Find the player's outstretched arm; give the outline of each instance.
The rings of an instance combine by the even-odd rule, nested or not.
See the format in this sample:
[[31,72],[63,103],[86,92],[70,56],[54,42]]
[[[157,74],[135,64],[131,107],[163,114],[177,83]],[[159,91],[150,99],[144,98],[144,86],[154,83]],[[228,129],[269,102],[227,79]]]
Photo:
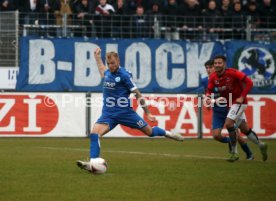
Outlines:
[[145,100],[138,88],[137,88],[131,92],[135,93],[135,96],[138,101],[140,105],[143,109],[146,114],[148,119],[153,122],[154,121],[156,121],[156,119],[150,112],[147,105]]
[[104,73],[107,68],[104,64],[101,57],[101,50],[102,49],[98,48],[94,51],[94,57],[96,61],[98,69],[102,78],[104,77]]

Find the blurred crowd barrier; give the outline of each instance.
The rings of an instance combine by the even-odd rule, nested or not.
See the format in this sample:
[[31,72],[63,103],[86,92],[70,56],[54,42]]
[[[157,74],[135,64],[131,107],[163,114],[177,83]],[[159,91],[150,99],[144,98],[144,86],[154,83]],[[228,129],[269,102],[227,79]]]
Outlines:
[[50,13],[36,13],[34,12],[24,13],[16,11],[14,12],[0,12],[0,66],[18,66],[18,42],[20,36],[58,37],[85,37],[92,38],[135,38],[177,40],[184,40],[201,42],[223,40],[236,40],[259,41],[264,41],[269,42],[276,41],[276,17],[265,17],[262,22],[256,22],[251,16],[227,16],[223,17],[211,16],[190,17],[184,16],[135,14],[136,15],[94,15],[85,13],[81,14],[62,13],[58,12]]

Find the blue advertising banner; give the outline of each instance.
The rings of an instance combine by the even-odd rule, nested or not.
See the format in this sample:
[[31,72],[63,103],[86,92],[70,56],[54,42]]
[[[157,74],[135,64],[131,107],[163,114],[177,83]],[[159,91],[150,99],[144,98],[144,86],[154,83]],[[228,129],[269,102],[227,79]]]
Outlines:
[[195,93],[201,91],[201,79],[206,77],[204,63],[215,55],[224,53],[224,47],[220,42],[197,43],[190,43],[182,41],[152,40],[134,40],[130,39],[116,40],[108,39],[94,40],[87,40],[79,38],[65,39],[56,38],[52,39],[45,39],[30,37],[23,37],[21,40],[21,55],[19,75],[17,81],[17,91],[85,91],[98,92],[102,90],[102,80],[98,71],[94,56],[94,51],[97,47],[101,47],[102,51],[102,58],[109,51],[119,52],[121,65],[133,74],[133,79],[142,92],[157,93]]
[[276,58],[276,43],[269,44],[265,44],[255,43],[243,41],[232,41],[230,42],[226,42],[225,45],[226,53],[228,61],[227,65],[237,69],[245,73],[253,80],[254,86],[250,93],[264,94],[268,93],[269,94],[276,94],[276,68],[275,64]]

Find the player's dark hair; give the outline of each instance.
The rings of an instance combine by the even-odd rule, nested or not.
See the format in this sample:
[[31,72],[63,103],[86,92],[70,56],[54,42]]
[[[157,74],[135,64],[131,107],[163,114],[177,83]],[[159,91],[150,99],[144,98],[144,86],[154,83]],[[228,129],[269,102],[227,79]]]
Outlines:
[[212,66],[214,62],[213,61],[211,58],[210,60],[206,61],[204,65],[205,67],[208,66]]
[[213,60],[217,59],[221,59],[225,62],[226,61],[226,57],[223,55],[216,55],[213,59]]

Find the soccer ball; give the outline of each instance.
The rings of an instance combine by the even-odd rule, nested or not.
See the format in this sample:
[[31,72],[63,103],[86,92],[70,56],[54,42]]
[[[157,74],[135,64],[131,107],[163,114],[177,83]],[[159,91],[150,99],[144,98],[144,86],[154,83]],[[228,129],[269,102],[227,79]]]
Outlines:
[[107,161],[106,163],[105,159],[101,158],[92,158],[94,159],[90,159],[91,172],[95,174],[102,174],[106,172],[107,170]]

